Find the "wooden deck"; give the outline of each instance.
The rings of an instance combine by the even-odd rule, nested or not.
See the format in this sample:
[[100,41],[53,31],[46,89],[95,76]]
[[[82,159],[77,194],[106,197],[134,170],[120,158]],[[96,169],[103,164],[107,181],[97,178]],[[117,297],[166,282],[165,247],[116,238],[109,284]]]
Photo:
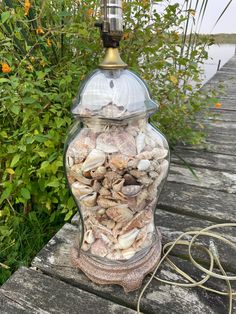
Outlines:
[[[178,147],[179,154],[192,166],[198,177],[197,180],[177,158],[173,156],[169,178],[161,195],[156,216],[156,221],[163,235],[163,243],[174,239],[183,232],[211,225],[215,223],[236,222],[236,59],[236,55],[206,84],[205,88],[221,83],[224,87],[224,92],[220,91],[219,98],[222,104],[222,108],[216,110],[220,113],[216,120],[209,120],[209,134],[207,140],[208,147],[193,148],[189,147]],[[77,225],[67,223],[49,242],[32,261],[32,268],[21,268],[0,288],[0,313],[15,313],[60,313],[64,314],[77,313],[135,313],[139,291],[125,294],[120,286],[99,286],[91,282],[80,272],[71,266],[69,254],[71,246],[77,234]],[[143,313],[157,314],[186,313],[194,314],[227,313],[227,298],[195,288],[189,289],[153,282],[147,290],[142,300],[141,309]],[[228,248],[220,243],[218,247],[223,265],[228,272],[236,274],[235,254]],[[183,269],[190,272],[194,276],[199,279],[199,272],[187,263],[185,259],[186,255],[184,251],[176,250],[174,258]],[[165,264],[160,271],[162,278],[176,281],[180,278]],[[224,290],[225,284],[216,280],[210,280],[209,286]],[[236,242],[236,231],[228,228],[227,233],[228,238]],[[212,111],[216,111],[213,107]]]

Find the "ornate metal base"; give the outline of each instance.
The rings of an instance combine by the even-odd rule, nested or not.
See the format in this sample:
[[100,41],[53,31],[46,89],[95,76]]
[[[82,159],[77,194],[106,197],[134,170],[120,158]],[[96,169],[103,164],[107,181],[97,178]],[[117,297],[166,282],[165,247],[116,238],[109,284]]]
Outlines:
[[125,262],[125,265],[110,265],[102,264],[94,260],[83,254],[82,250],[79,252],[77,248],[72,248],[72,261],[73,265],[83,271],[88,278],[94,282],[98,284],[114,284],[121,285],[126,293],[140,288],[143,280],[146,275],[154,270],[161,257],[161,236],[159,231],[157,230],[158,237],[158,241],[152,248],[144,257],[137,261],[129,264]]

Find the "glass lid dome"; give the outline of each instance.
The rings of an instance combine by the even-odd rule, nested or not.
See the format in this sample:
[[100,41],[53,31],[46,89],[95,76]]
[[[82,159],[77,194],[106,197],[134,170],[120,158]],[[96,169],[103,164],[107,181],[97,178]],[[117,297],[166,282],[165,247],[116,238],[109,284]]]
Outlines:
[[82,85],[71,112],[77,117],[88,117],[95,116],[98,118],[106,118],[119,120],[137,115],[143,113],[147,113],[151,114],[158,109],[155,102],[151,100],[151,96],[147,87],[143,80],[136,74],[126,69],[106,70],[98,69],[89,76]]

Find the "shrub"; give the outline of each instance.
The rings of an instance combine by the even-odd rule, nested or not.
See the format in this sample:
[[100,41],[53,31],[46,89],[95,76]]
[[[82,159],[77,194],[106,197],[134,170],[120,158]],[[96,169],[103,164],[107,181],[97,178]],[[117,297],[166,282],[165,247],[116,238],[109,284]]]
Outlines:
[[[67,132],[72,124],[70,108],[80,83],[84,76],[98,65],[102,52],[99,32],[94,27],[94,22],[99,16],[97,1],[25,1],[9,0],[0,2],[1,15],[0,28],[0,60],[2,67],[0,74],[1,123],[0,170],[1,185],[0,208],[0,250],[2,265],[2,282],[17,267],[23,263],[28,263],[30,259],[61,225],[64,220],[69,220],[75,211],[75,206],[65,184],[62,161],[63,147]],[[207,106],[208,100],[199,93],[198,88],[200,83],[198,64],[206,58],[205,42],[200,42],[193,47],[184,50],[180,34],[183,30],[183,24],[187,18],[177,5],[167,5],[162,15],[154,10],[151,16],[149,1],[124,2],[125,28],[124,40],[121,45],[121,53],[124,60],[147,81],[155,100],[160,103],[160,111],[151,119],[167,136],[172,146],[178,141],[197,143],[202,139],[203,133],[193,129],[197,115],[202,108]],[[190,82],[195,83],[195,89]]]

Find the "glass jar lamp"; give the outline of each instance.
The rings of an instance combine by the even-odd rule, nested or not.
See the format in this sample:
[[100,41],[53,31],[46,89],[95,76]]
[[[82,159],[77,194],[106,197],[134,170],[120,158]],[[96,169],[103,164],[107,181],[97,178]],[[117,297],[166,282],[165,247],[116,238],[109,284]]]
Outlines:
[[125,291],[130,291],[139,288],[145,275],[153,270],[159,261],[161,253],[161,236],[155,225],[154,218],[155,210],[158,198],[168,173],[169,165],[169,150],[167,141],[161,132],[149,123],[149,117],[157,110],[157,106],[151,98],[148,88],[142,79],[131,71],[127,70],[126,66],[120,58],[117,49],[113,47],[108,49],[105,59],[98,69],[88,76],[80,88],[77,98],[72,109],[72,113],[75,119],[75,123],[66,141],[64,160],[68,184],[79,211],[81,219],[81,226],[77,241],[72,251],[72,257],[74,265],[83,271],[90,279],[99,284],[118,284],[124,287]]

